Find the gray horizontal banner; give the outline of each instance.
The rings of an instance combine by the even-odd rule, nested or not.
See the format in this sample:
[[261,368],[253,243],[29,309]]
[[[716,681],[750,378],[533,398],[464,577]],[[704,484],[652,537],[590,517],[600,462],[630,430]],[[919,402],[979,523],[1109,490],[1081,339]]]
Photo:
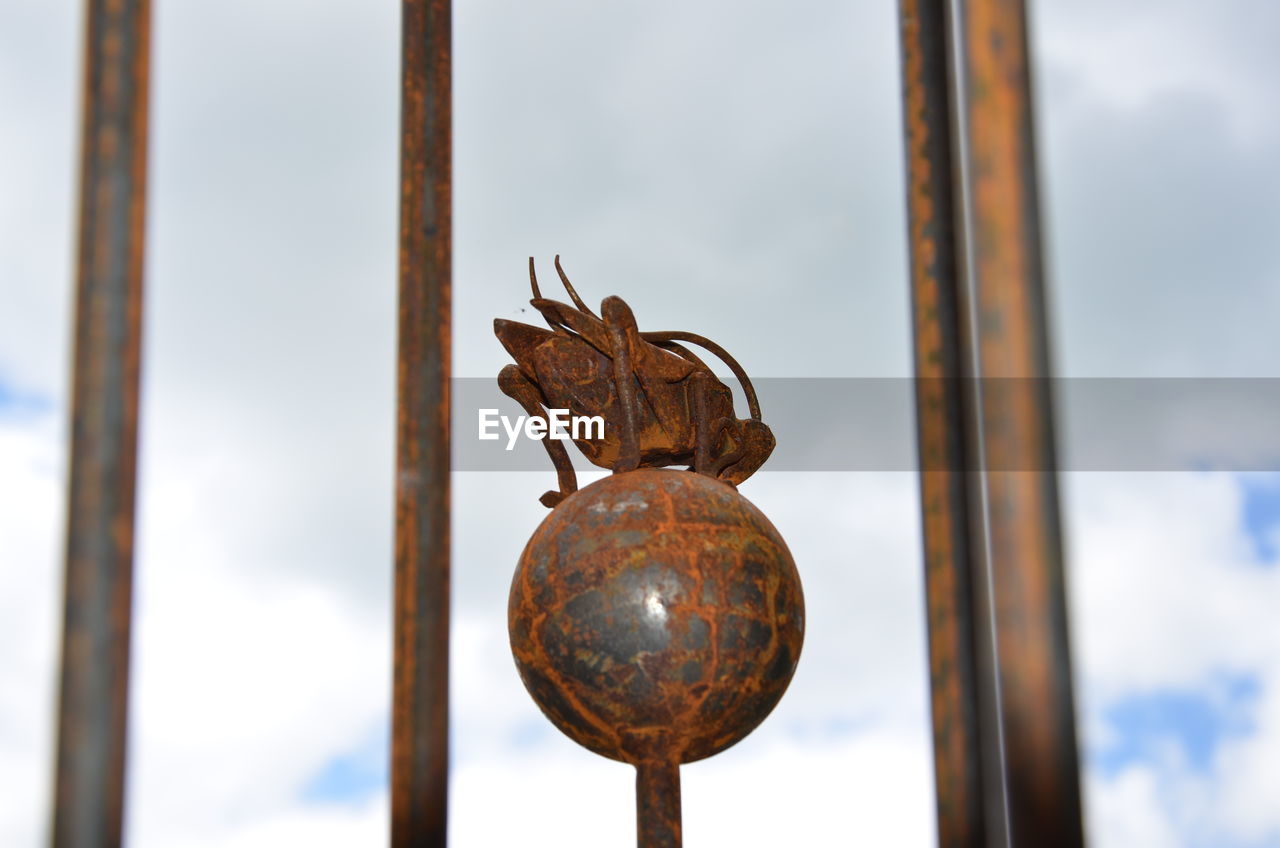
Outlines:
[[[982,394],[1016,404],[1019,394],[1034,395],[1048,388],[1056,407],[1059,469],[1074,471],[1176,471],[1193,470],[1280,471],[1280,379],[1065,378],[1049,380],[979,380]],[[761,471],[918,471],[914,401],[917,385],[912,379],[870,378],[763,378],[753,381],[765,420],[777,438],[777,447]],[[543,443],[526,436],[523,427],[514,438],[509,433],[525,412],[499,390],[495,379],[466,378],[453,381],[453,457],[455,471],[552,471]],[[737,414],[746,418],[746,405],[736,381],[725,379],[734,391]],[[577,468],[595,469],[573,445],[565,442]],[[483,410],[487,410],[489,440],[479,438]]]

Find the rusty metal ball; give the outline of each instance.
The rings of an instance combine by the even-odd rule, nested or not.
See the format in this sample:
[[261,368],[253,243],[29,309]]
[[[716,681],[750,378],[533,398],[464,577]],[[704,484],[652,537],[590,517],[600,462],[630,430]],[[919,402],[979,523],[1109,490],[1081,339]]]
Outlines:
[[770,521],[732,486],[689,471],[642,469],[605,477],[567,498],[540,524],[521,556],[509,597],[509,634],[522,681],[542,710],[561,731],[598,754],[633,764],[645,761],[690,762],[724,750],[750,733],[773,709],[792,678],[803,642],[804,616],[801,586],[790,551]]

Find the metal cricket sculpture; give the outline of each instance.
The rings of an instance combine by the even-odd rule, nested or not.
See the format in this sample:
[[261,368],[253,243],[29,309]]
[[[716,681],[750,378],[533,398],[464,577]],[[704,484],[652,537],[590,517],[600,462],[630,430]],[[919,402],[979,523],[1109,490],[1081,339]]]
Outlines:
[[[804,605],[800,580],[788,548],[773,524],[735,488],[761,467],[775,446],[774,435],[762,421],[754,388],[740,365],[718,345],[690,332],[641,332],[629,307],[618,297],[605,297],[598,316],[578,296],[556,257],[555,267],[574,306],[542,297],[530,259],[531,302],[551,329],[497,319],[494,332],[516,362],[499,372],[499,388],[536,418],[558,408],[605,419],[603,434],[573,439],[590,461],[615,473],[580,489],[563,442],[544,438],[560,485],[540,498],[550,510],[522,552],[509,594],[508,623],[512,651],[522,681],[543,713],[568,737],[598,754],[636,766],[638,848],[680,848],[682,841],[679,765],[716,754],[744,738],[773,710],[794,674],[803,641]],[[701,347],[725,362],[742,384],[751,417],[736,418],[730,389],[683,342]]]
[[[763,422],[753,386],[742,367],[722,347],[697,334],[680,331],[640,331],[630,307],[618,296],[605,297],[598,316],[578,296],[556,256],[554,266],[574,306],[541,296],[532,256],[528,262],[533,306],[543,316],[551,329],[495,318],[495,334],[517,364],[506,366],[498,376],[500,389],[533,416],[543,416],[546,408],[568,409],[575,414],[604,417],[604,438],[574,440],[591,463],[617,472],[685,464],[692,470],[735,485],[747,479],[765,462],[776,444],[772,432]],[[710,368],[681,342],[698,345],[724,361],[740,382],[748,402],[750,418],[736,419],[731,389],[716,378]],[[545,445],[559,478],[559,492],[546,492],[539,500],[551,508],[577,489],[576,475],[562,442],[546,438]]]

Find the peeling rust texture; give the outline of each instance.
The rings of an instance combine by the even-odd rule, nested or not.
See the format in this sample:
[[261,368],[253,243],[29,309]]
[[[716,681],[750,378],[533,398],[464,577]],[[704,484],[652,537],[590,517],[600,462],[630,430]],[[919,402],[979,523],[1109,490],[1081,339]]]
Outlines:
[[402,5],[401,187],[399,257],[399,333],[396,486],[395,626],[391,777],[392,845],[398,848],[446,845],[447,817],[450,518],[451,221],[451,6],[448,0],[405,0]]
[[710,756],[740,741],[765,718],[781,698],[796,668],[803,640],[804,606],[798,574],[784,541],[763,514],[728,485],[703,474],[675,470],[641,469],[604,478],[569,497],[546,517],[525,548],[511,587],[508,631],[521,680],[545,714],[562,732],[596,753],[637,766],[638,832],[642,848],[680,845],[678,765]]
[[52,841],[57,848],[112,848],[121,844],[124,792],[141,329],[146,180],[150,12],[148,0],[89,0],[87,8],[70,471],[65,573],[65,601]]
[[[1013,846],[1080,846],[1083,839],[1056,472],[1029,70],[1024,6],[1021,0],[961,0],[970,214],[968,219],[974,277],[972,286],[976,312],[978,367],[984,382],[981,403],[991,576],[993,587],[1010,835]],[[1006,382],[1035,386],[1033,391],[1001,391]],[[1031,378],[1011,381],[989,378]]]
[[[736,486],[752,475],[768,458],[776,444],[771,429],[763,423],[753,385],[741,366],[719,345],[699,335],[682,331],[641,331],[629,306],[618,296],[605,297],[598,316],[580,299],[556,257],[555,268],[574,306],[542,297],[532,257],[528,260],[533,307],[543,315],[551,330],[496,318],[494,332],[516,362],[499,372],[499,389],[519,403],[532,418],[547,420],[545,409],[568,409],[575,415],[603,418],[603,434],[573,439],[590,462],[615,471],[682,465]],[[577,490],[576,474],[562,441],[543,439],[558,476],[559,490],[545,492],[539,501],[551,508]],[[750,418],[736,418],[731,391],[685,343],[697,345],[723,361],[739,380],[747,399]]]
[[963,226],[957,219],[959,187],[952,188],[956,161],[951,63],[947,45],[948,7],[946,0],[899,0],[902,58],[916,401],[929,650],[938,839],[941,848],[978,848],[1003,831],[1003,805],[990,640],[980,596],[983,560],[973,543],[969,525],[982,517],[978,477],[972,473],[976,425],[970,366],[965,352],[970,344],[961,275]]

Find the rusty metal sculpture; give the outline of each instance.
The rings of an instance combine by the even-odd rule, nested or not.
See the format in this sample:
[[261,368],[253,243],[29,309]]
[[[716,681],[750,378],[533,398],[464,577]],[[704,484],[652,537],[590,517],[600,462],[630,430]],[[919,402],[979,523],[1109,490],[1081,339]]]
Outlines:
[[[560,478],[560,490],[542,496],[552,508],[521,554],[510,593],[508,618],[511,646],[522,681],[542,711],[566,736],[599,754],[637,767],[637,835],[639,848],[677,848],[682,844],[679,765],[716,754],[744,738],[773,710],[794,674],[803,641],[804,607],[799,577],[787,546],[773,524],[735,488],[762,465],[775,444],[742,368],[717,345],[691,333],[640,333],[627,305],[614,296],[604,301],[599,319],[578,298],[557,260],[556,267],[576,308],[541,298],[530,261],[535,306],[547,319],[552,331],[504,321],[494,322],[498,337],[519,363],[502,370],[499,386],[535,417],[545,408],[568,408],[605,417],[604,436],[574,441],[593,462],[616,473],[579,490],[562,444],[545,439]],[[725,361],[743,383],[752,418],[735,419],[729,389],[678,341],[697,343]]]
[[[533,306],[543,315],[552,330],[495,318],[495,335],[516,361],[499,372],[499,387],[531,416],[540,417],[546,408],[569,409],[575,414],[604,417],[604,438],[573,440],[592,464],[619,472],[645,467],[688,465],[693,470],[735,485],[745,480],[765,462],[776,444],[771,430],[763,423],[754,389],[744,370],[722,347],[699,335],[681,331],[641,332],[630,308],[619,296],[605,297],[598,317],[578,296],[556,256],[554,265],[574,306],[541,297],[532,257],[528,260]],[[701,346],[725,362],[740,382],[748,402],[750,419],[735,418],[731,389],[717,379],[707,365],[680,342]],[[543,441],[559,477],[559,491],[545,493],[539,500],[551,508],[577,489],[576,476],[564,445],[551,438]]]

